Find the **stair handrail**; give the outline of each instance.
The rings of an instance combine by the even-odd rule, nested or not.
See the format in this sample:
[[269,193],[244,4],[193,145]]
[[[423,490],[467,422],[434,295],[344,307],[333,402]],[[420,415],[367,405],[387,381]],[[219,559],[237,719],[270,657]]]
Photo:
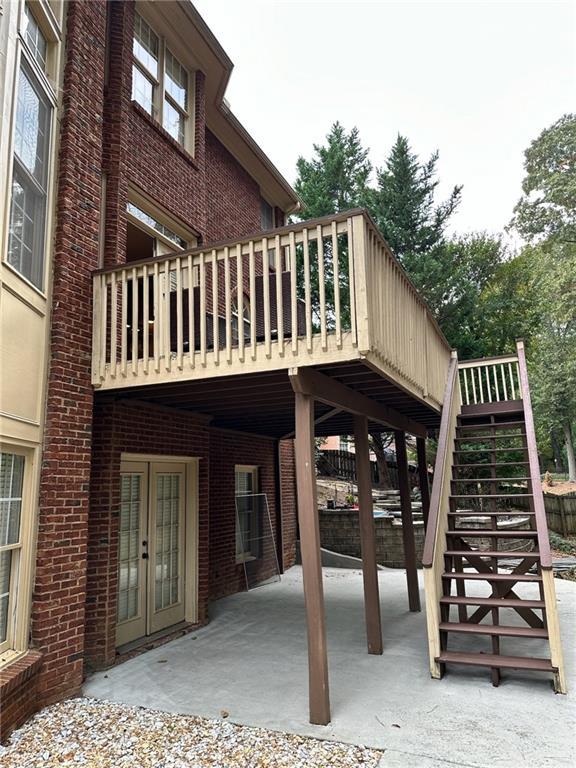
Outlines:
[[446,481],[450,482],[450,477],[446,477],[452,457],[453,434],[455,417],[454,412],[456,396],[458,392],[458,361],[456,352],[452,350],[444,395],[441,420],[434,472],[434,479],[431,493],[430,506],[422,560],[423,568],[432,568],[433,562],[438,524]]
[[528,378],[524,342],[518,339],[517,346],[520,384],[523,404],[526,435],[526,441],[533,498],[536,528],[541,569],[552,569],[552,561],[548,533],[548,529],[542,488],[532,407]]

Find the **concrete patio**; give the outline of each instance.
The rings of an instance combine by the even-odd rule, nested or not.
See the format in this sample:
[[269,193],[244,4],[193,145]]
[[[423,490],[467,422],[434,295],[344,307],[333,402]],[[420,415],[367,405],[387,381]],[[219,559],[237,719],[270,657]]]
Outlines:
[[[332,723],[325,727],[308,724],[307,652],[301,569],[295,566],[277,583],[221,600],[212,606],[212,621],[208,626],[87,679],[84,695],[166,711],[218,718],[224,710],[234,722],[386,749],[382,767],[431,768],[448,766],[538,768],[575,765],[576,718],[575,693],[576,583],[556,580],[570,694],[566,696],[554,695],[548,677],[524,672],[505,672],[500,688],[492,688],[489,670],[468,668],[452,671],[440,682],[429,678],[425,615],[408,612],[404,571],[383,569],[379,573],[385,650],[381,657],[366,654],[361,572],[331,568],[324,568],[330,674]],[[546,655],[547,647],[530,640],[533,655]],[[462,638],[462,649],[470,639]]]

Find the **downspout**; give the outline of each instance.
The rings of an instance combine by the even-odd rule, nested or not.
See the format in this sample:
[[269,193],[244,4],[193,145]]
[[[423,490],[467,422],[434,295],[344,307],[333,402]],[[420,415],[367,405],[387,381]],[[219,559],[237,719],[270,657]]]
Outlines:
[[281,470],[281,441],[276,439],[275,464],[275,486],[276,508],[276,544],[278,565],[280,574],[284,573],[283,544],[283,529],[282,506],[282,493]]

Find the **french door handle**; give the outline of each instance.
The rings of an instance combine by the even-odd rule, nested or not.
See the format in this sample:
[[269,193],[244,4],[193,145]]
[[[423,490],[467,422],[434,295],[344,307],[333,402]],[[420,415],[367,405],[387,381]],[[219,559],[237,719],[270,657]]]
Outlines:
[[142,553],[142,559],[146,560],[149,559],[149,554],[147,552],[143,552],[145,553]]

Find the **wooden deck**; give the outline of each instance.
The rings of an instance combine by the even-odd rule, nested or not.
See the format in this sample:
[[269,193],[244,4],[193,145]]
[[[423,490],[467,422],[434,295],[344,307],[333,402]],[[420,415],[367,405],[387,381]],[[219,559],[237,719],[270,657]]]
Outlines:
[[[204,380],[204,388],[215,389],[208,379],[223,379],[216,388],[220,394],[226,391],[226,380],[243,376],[274,379],[288,383],[288,369],[311,367],[338,370],[378,398],[388,394],[406,402],[400,403],[425,420],[440,411],[451,349],[424,302],[365,212],[357,209],[338,216],[304,222],[237,240],[151,260],[104,269],[94,273],[94,305],[92,382],[99,391],[125,390],[144,399],[161,399],[169,388],[171,404],[183,384],[194,384],[184,389],[191,395]],[[330,428],[341,429],[344,425],[334,420]]]

